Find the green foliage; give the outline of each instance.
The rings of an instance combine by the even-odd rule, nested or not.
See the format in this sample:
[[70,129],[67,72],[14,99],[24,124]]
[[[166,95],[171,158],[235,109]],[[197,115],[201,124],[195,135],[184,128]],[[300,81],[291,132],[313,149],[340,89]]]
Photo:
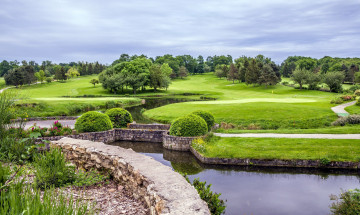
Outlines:
[[94,85],[94,88],[96,84],[99,84],[99,80],[97,79],[92,79],[91,78],[90,83]]
[[93,111],[89,111],[77,119],[75,125],[75,129],[79,132],[93,132],[111,130],[113,127],[110,119],[108,115]]
[[334,215],[355,215],[360,214],[360,191],[359,189],[355,189],[353,190],[349,190],[345,192],[342,192],[339,197],[336,197],[336,202],[331,205],[331,213]]
[[191,146],[197,151],[203,154],[204,153],[206,152],[206,148],[205,146],[206,142],[202,139],[204,138],[197,138],[193,140]]
[[195,179],[194,179],[192,184],[199,194],[200,198],[206,202],[211,213],[211,214],[216,215],[224,214],[225,212],[226,206],[224,201],[220,199],[221,193],[214,193],[211,189],[211,184],[207,185],[206,186],[206,181],[202,182],[197,178]]
[[38,148],[44,146],[41,144],[35,144],[35,143],[34,139],[27,138],[19,139],[13,136],[9,136],[0,140],[0,160],[2,161],[18,163],[22,163],[28,161],[32,161],[37,152]]
[[329,165],[331,161],[327,158],[325,157],[320,159],[320,164],[321,166],[325,166]]
[[170,135],[177,136],[184,136],[186,137],[199,136],[203,135],[207,133],[208,129],[207,125],[204,119],[197,115],[190,114],[190,115],[185,116],[177,119],[171,124],[170,131]]
[[342,117],[338,118],[337,120],[332,123],[332,125],[337,126],[344,126],[350,124],[360,124],[360,115],[348,115],[350,116]]
[[[360,96],[360,89],[356,89],[354,92],[355,97],[356,96]],[[356,84],[356,86],[357,86],[357,85]]]
[[75,170],[74,166],[68,164],[65,158],[60,149],[52,149],[44,154],[38,155],[35,159],[34,166],[36,171],[35,174],[35,182],[38,187],[42,189],[52,187],[59,187],[71,183],[75,181]]
[[1,162],[0,165],[0,189],[10,177],[10,169],[9,167],[4,165]]
[[14,215],[16,214],[47,215],[70,215],[77,214],[75,215],[95,214],[86,202],[81,204],[79,201],[74,201],[72,196],[65,195],[56,191],[52,189],[42,192],[37,189],[33,190],[30,186],[26,186],[24,183],[20,182],[13,185],[5,191],[0,192],[0,215],[6,215],[10,214]]
[[342,84],[345,77],[343,73],[344,72],[329,72],[324,75],[324,79],[323,82],[329,87],[331,92],[341,92],[342,90]]
[[45,79],[46,78],[45,73],[43,70],[38,71],[40,72],[35,72],[35,74],[34,74],[38,81],[40,81],[42,83]]
[[64,74],[68,77],[68,79],[80,76],[80,74],[76,68],[72,67],[66,72],[68,73]]
[[10,125],[10,119],[15,118],[14,114],[11,110],[11,109],[14,105],[15,104],[16,94],[10,91],[6,91],[2,93],[0,93],[0,139],[4,138],[5,136],[6,130],[8,126],[9,123]]
[[109,179],[109,176],[104,175],[95,170],[86,171],[80,170],[76,173],[76,178],[72,185],[80,187],[89,186],[97,184],[106,180]]
[[46,80],[47,83],[50,83],[54,80],[50,77],[47,77]]
[[107,115],[108,115],[111,121],[114,128],[118,128],[127,127],[127,124],[132,122],[133,121],[132,116],[127,110],[120,108],[114,108],[109,110],[108,110],[104,113]]
[[292,80],[296,83],[300,85],[300,88],[301,90],[306,81],[308,77],[309,72],[307,70],[296,68],[298,69],[295,69],[291,77]]
[[210,131],[212,127],[212,125],[213,127],[215,123],[215,119],[213,115],[213,114],[207,111],[203,111],[199,110],[199,111],[192,112],[191,114],[197,115],[204,119],[207,125],[208,129],[208,131]]

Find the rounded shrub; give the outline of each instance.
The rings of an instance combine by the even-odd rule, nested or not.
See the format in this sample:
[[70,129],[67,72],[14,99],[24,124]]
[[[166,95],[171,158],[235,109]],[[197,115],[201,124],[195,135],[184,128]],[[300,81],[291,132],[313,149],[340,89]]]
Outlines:
[[212,127],[212,125],[213,127],[215,123],[215,119],[211,112],[205,111],[196,111],[191,114],[197,115],[204,119],[207,125],[208,129],[208,131],[210,131]]
[[79,132],[93,132],[111,130],[113,127],[110,119],[108,115],[94,111],[89,111],[77,119],[75,125],[75,129]]
[[114,128],[117,128],[126,127],[128,123],[129,123],[133,122],[132,115],[127,110],[120,108],[114,108],[109,110],[108,110],[104,113],[107,115],[108,115],[112,123]]
[[170,131],[170,135],[177,136],[182,136],[186,137],[199,136],[203,135],[207,133],[208,129],[207,125],[204,119],[197,115],[191,114],[177,119],[171,124]]

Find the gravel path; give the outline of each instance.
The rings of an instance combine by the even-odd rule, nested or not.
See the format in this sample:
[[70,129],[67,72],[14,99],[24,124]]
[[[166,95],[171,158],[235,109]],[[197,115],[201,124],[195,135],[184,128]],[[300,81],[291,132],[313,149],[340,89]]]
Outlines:
[[360,134],[287,134],[267,133],[251,133],[235,134],[231,134],[215,133],[216,136],[225,137],[246,137],[267,138],[299,138],[320,139],[360,139]]
[[331,108],[331,110],[337,114],[339,116],[348,116],[349,114],[345,109],[345,108],[353,105],[357,102],[356,101],[352,101],[352,102],[342,104]]

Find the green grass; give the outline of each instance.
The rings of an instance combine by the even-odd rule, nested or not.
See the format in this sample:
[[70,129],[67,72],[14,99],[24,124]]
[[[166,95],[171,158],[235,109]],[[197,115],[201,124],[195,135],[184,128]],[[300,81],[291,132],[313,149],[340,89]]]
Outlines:
[[[120,97],[120,95],[109,94],[106,90],[103,89],[101,85],[96,85],[96,87],[89,83],[92,78],[97,78],[96,74],[91,76],[86,76],[68,80],[65,83],[57,82],[38,84],[23,87],[19,89],[13,89],[19,93],[19,94],[22,99],[18,102],[19,106],[26,104],[34,104],[30,106],[22,106],[17,108],[17,112],[25,112],[32,117],[39,116],[37,117],[67,115],[78,115],[87,110],[93,110],[104,109],[107,103],[111,102],[120,103],[122,107],[140,104],[141,99],[133,97]],[[91,97],[83,98],[85,97],[75,98],[78,96],[85,96],[83,95],[105,96],[103,97],[97,97],[93,98]]]
[[189,76],[186,80],[176,80],[171,86],[169,91],[173,93],[189,92],[203,94],[209,97],[217,98],[217,101],[190,102],[173,104],[149,110],[144,113],[147,117],[163,122],[170,122],[176,118],[192,112],[196,110],[207,110],[214,114],[217,123],[224,122],[232,123],[240,125],[247,125],[253,123],[260,125],[263,129],[292,128],[314,128],[327,126],[338,117],[329,109],[335,105],[330,104],[330,100],[337,94],[318,91],[300,90],[280,85],[268,87],[260,86],[248,86],[242,83],[233,84],[226,80],[220,80],[212,74]]
[[0,80],[0,89],[2,89],[6,87],[4,78],[1,77]]
[[241,133],[273,133],[294,134],[356,134],[360,133],[360,125],[349,125],[347,126],[332,126],[324,128],[308,129],[287,129],[267,130],[253,130],[233,129],[219,129],[215,132],[224,133],[228,133],[232,134]]
[[343,140],[321,139],[299,139],[277,138],[219,138],[216,142],[205,144],[205,152],[201,154],[207,157],[230,158],[242,158],[265,159],[278,159],[291,160],[295,159],[306,160],[318,160],[323,158],[327,158],[331,161],[350,161],[359,162],[360,158],[360,140]]
[[350,106],[346,108],[344,109],[351,114],[360,114],[360,106],[356,105],[351,105],[353,106]]

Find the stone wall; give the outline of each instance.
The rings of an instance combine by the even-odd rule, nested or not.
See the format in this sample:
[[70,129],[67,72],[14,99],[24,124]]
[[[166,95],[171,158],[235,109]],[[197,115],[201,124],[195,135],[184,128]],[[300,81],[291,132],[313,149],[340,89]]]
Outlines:
[[88,169],[97,168],[95,169],[107,170],[112,174],[113,178],[125,187],[131,193],[133,197],[142,201],[149,208],[152,215],[158,214],[171,215],[169,214],[210,215],[209,210],[205,202],[201,200],[196,190],[179,174],[175,172],[169,167],[165,166],[151,158],[128,149],[124,149],[116,146],[106,145],[100,142],[96,142],[66,138],[52,142],[54,146],[61,147],[68,160],[69,160],[81,168]]
[[194,139],[199,138],[197,137],[183,137],[173,136],[166,134],[164,134],[163,139],[163,147],[167,149],[181,151],[189,151],[190,149],[191,144]]
[[170,128],[170,124],[141,124],[133,123],[129,123],[127,127],[130,129],[138,129],[155,130],[169,130]]
[[150,142],[156,142],[160,143],[163,142],[163,135],[168,131],[160,130],[150,130],[132,129],[114,129],[115,131],[115,139],[118,141],[126,140],[129,141]]
[[360,169],[360,162],[337,162],[333,161],[326,164],[321,163],[321,161],[317,160],[292,160],[270,159],[252,159],[230,158],[211,158],[203,156],[198,152],[194,148],[190,147],[190,150],[195,157],[203,163],[206,164],[227,165],[248,166],[274,167],[283,167],[318,168],[342,169]]
[[[52,120],[56,121],[57,120],[75,120],[79,117],[77,116],[54,116],[52,117],[36,117],[26,118],[27,121],[37,121]],[[22,119],[14,119],[16,120],[12,120],[12,122],[18,122]]]
[[77,139],[87,140],[108,143],[125,140],[129,141],[150,142],[157,142],[161,143],[163,140],[163,135],[168,131],[157,130],[153,130],[119,129],[117,128],[112,130],[99,132],[79,133],[81,134],[63,136],[42,137],[37,139],[42,140],[51,140],[49,141],[59,140],[65,137]]

